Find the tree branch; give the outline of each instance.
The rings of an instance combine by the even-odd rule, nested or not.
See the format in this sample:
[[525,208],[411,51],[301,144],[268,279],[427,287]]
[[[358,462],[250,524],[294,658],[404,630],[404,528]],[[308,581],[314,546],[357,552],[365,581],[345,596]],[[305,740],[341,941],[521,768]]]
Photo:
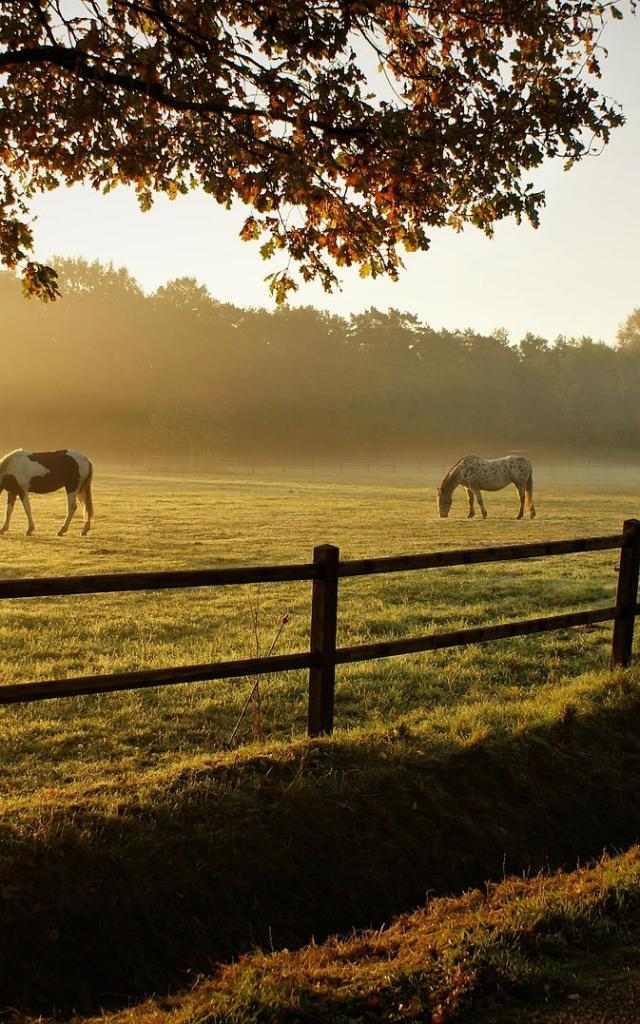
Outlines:
[[[131,75],[101,69],[90,63],[86,54],[78,48],[66,48],[61,46],[43,45],[0,54],[0,72],[18,66],[51,64],[68,72],[81,80],[118,87],[125,92],[142,96],[172,110],[200,114],[232,115],[243,118],[257,118],[299,126],[301,119],[299,115],[280,110],[276,113],[257,106],[239,106],[220,100],[197,101],[181,99],[173,95],[157,83],[145,83]],[[307,127],[318,130],[327,135],[342,139],[367,139],[369,134],[367,128],[341,126],[318,120],[302,118],[302,123]]]

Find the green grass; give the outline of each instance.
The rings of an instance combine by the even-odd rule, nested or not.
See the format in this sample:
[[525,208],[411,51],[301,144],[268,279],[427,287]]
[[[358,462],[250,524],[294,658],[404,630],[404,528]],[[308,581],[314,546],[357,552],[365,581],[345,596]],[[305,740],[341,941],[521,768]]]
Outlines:
[[[451,892],[505,873],[597,855],[607,843],[630,843],[640,830],[636,796],[640,777],[640,742],[632,725],[639,709],[636,673],[608,673],[610,625],[355,665],[338,671],[335,739],[306,742],[306,675],[292,672],[262,680],[265,738],[256,743],[250,715],[232,751],[226,742],[253,681],[193,684],[0,708],[0,876],[4,906],[0,919],[0,976],[7,979],[0,1005],[91,1009],[185,983],[190,974],[258,943],[295,944],[342,929],[380,922],[421,902],[426,891]],[[6,577],[309,561],[314,543],[336,543],[347,558],[617,532],[638,507],[632,494],[537,488],[538,520],[515,522],[515,492],[490,497],[490,520],[467,521],[461,496],[447,521],[437,520],[432,488],[380,480],[357,484],[332,481],[110,475],[97,470],[95,531],[87,538],[54,536],[63,513],[60,496],[34,500],[37,534],[26,539],[18,511],[10,534],[1,539]],[[3,602],[2,683],[244,657],[266,652],[285,611],[291,614],[277,653],[307,649],[310,585],[281,585]],[[616,551],[588,555],[342,581],[338,643],[346,644],[614,603]]]
[[[336,542],[345,558],[613,532],[635,509],[635,499],[625,494],[538,494],[539,519],[515,522],[515,492],[491,496],[489,521],[467,521],[461,494],[448,521],[437,520],[432,492],[423,487],[254,480],[109,476],[97,471],[95,532],[87,538],[56,538],[61,496],[34,499],[38,532],[30,539],[21,535],[20,511],[15,514],[12,533],[1,539],[6,577],[309,561],[314,543]],[[244,657],[266,652],[285,611],[291,614],[276,651],[307,650],[309,622],[309,583],[168,592],[88,596],[3,603],[2,683]],[[248,691],[249,681],[239,680],[0,709],[0,725],[10,739],[10,753],[0,764],[0,786],[38,787],[89,771],[115,775],[203,750],[222,750]],[[340,585],[339,644],[349,644],[613,603],[616,551],[599,554],[348,580]],[[610,628],[605,625],[431,654],[360,664],[338,670],[336,721],[338,729],[372,726],[439,707],[508,699],[543,684],[607,665]],[[270,742],[302,734],[306,724],[306,675],[301,672],[263,679],[265,728]],[[239,740],[252,738],[250,717]],[[252,611],[258,615],[257,638],[252,626]]]

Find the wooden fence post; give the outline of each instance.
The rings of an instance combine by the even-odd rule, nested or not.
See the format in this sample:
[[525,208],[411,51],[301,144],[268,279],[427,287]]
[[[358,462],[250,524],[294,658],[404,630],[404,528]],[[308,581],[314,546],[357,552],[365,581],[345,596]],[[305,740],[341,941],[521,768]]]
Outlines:
[[634,519],[624,520],[623,527],[624,539],[621,552],[616,602],[616,617],[614,621],[611,656],[611,667],[628,667],[632,659],[632,648],[636,609],[640,566],[640,521]]
[[314,548],[313,562],[322,569],[320,577],[313,580],[312,595],[310,652],[319,656],[318,664],[309,669],[308,737],[330,734],[333,730],[333,719],[335,676],[335,660],[337,625],[338,575],[339,549],[332,545],[322,545]]

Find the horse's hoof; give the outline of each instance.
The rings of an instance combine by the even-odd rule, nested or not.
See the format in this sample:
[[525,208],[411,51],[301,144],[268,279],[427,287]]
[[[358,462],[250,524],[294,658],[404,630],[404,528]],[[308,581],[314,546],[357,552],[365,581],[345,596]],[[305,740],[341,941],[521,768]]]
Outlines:
[[8,528],[6,527],[4,527],[0,529],[0,534],[6,534],[8,530]]
[[60,529],[62,530],[59,530],[57,535],[60,537],[65,536],[66,532],[68,532],[64,529]]
[[89,532],[90,528],[88,525],[84,527],[81,534],[82,536],[86,536]]
[[30,529],[26,531],[26,536],[30,536],[34,533],[34,529]]

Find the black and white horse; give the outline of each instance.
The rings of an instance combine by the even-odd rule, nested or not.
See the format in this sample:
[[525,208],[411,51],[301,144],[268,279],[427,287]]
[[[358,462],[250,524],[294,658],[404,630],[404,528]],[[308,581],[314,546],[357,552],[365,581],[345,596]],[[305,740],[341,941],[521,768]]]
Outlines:
[[93,516],[93,507],[91,487],[93,468],[91,461],[82,453],[68,449],[51,452],[31,452],[20,449],[5,455],[0,462],[0,491],[7,490],[7,505],[6,518],[0,533],[5,533],[8,529],[16,498],[20,496],[28,522],[27,535],[31,535],[35,528],[32,516],[29,493],[49,493],[62,488],[66,490],[68,506],[67,518],[57,535],[63,536],[67,531],[77,507],[78,498],[85,506],[85,519],[82,535],[89,533]]

